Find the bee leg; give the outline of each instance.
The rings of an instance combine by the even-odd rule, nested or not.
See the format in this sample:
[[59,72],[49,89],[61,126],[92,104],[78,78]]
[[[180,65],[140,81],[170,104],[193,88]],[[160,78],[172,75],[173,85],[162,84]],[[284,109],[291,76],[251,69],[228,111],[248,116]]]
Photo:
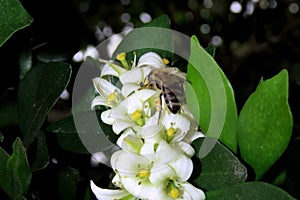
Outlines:
[[159,99],[158,98],[155,102],[155,105],[156,109],[159,113],[157,124],[159,124],[161,118],[162,110],[162,102],[161,97],[162,99],[162,94],[161,92]]

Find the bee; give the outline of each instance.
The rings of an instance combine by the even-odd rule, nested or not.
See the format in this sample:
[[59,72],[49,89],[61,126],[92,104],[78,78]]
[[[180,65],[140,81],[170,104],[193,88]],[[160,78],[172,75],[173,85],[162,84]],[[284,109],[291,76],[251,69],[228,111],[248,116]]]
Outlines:
[[[176,114],[180,110],[182,105],[187,103],[186,102],[185,89],[184,83],[186,80],[186,75],[178,69],[174,67],[171,67],[167,68],[163,68],[153,69],[145,79],[144,83],[144,87],[146,84],[151,89],[155,90],[159,90],[161,91],[160,98],[160,106],[161,108],[162,104],[163,99],[168,108],[171,113]],[[159,118],[160,120],[161,111],[159,114]]]

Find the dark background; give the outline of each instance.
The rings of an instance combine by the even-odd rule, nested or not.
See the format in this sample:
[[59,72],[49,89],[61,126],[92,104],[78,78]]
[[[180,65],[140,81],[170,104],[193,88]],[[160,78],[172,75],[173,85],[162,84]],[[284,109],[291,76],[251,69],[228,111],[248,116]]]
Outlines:
[[[239,13],[233,13],[230,9],[233,1],[223,0],[185,0],[171,1],[167,0],[161,1],[121,0],[21,0],[22,4],[35,21],[28,27],[17,32],[0,48],[1,68],[0,78],[1,82],[0,98],[1,102],[15,97],[19,79],[19,72],[20,58],[30,54],[33,65],[46,61],[63,61],[71,64],[73,68],[72,80],[67,90],[72,91],[72,82],[81,63],[73,61],[74,54],[90,45],[96,46],[114,33],[120,33],[126,27],[136,28],[144,24],[141,18],[143,12],[153,19],[164,14],[170,16],[171,28],[190,36],[196,35],[202,46],[206,47],[211,44],[217,45],[215,59],[227,76],[233,86],[239,111],[256,86],[261,78],[267,79],[277,74],[281,69],[288,69],[290,78],[290,96],[289,100],[294,120],[293,136],[288,150],[276,164],[272,173],[266,175],[265,180],[270,182],[275,175],[288,164],[296,165],[299,153],[289,157],[289,151],[295,153],[294,148],[299,149],[299,126],[300,52],[300,19],[299,2],[295,0],[278,0],[236,1],[243,7]],[[81,169],[77,156],[63,150],[55,146],[48,151],[64,162],[69,163],[75,167]],[[51,121],[55,121],[70,114],[70,102],[60,100],[51,113]],[[292,185],[300,185],[297,175],[287,177],[291,179],[280,186],[296,197],[300,197],[298,192]],[[45,172],[38,177],[42,180],[52,180],[49,174]],[[47,195],[47,189],[41,186],[40,195],[45,199]],[[51,194],[48,198],[57,198],[56,194]],[[221,39],[221,44],[214,39]],[[83,157],[87,162],[89,162],[88,157]]]

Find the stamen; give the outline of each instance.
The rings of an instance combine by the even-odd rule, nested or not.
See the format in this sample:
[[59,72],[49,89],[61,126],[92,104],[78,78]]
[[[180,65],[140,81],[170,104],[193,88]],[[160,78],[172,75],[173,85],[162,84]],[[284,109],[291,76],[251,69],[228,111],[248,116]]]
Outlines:
[[169,64],[169,60],[165,58],[162,59],[162,60],[165,65]]
[[146,170],[140,170],[138,176],[141,178],[148,178],[150,175],[150,171]]
[[118,54],[116,58],[116,59],[120,61],[125,68],[129,70],[130,68],[126,60],[126,53],[124,52],[119,54]]

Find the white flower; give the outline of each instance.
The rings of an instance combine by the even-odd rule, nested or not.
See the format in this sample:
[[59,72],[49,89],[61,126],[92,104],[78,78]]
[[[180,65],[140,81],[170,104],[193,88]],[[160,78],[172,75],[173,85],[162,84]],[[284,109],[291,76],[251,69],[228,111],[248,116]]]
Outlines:
[[105,123],[112,125],[113,131],[118,134],[130,126],[134,129],[138,129],[138,127],[144,126],[147,121],[153,114],[155,109],[153,105],[153,99],[157,98],[158,94],[155,90],[142,89],[144,90],[137,91],[133,94],[120,103],[120,105],[109,110],[102,112],[101,116],[101,120]]
[[102,105],[110,107],[116,107],[123,99],[123,95],[122,97],[120,89],[116,87],[112,84],[106,80],[98,77],[93,79],[94,88],[95,88],[99,95],[94,98],[91,105],[92,109],[94,109],[94,107],[98,105]]
[[124,198],[125,200],[125,198],[129,200],[137,200],[137,198],[136,198],[129,193],[125,190],[121,189],[104,189],[99,187],[95,185],[93,181],[91,181],[90,184],[92,192],[94,193],[97,199],[102,200],[112,200]]
[[147,66],[153,68],[164,68],[166,65],[163,59],[157,54],[153,52],[149,52],[141,56],[138,62],[137,67],[143,67]]

